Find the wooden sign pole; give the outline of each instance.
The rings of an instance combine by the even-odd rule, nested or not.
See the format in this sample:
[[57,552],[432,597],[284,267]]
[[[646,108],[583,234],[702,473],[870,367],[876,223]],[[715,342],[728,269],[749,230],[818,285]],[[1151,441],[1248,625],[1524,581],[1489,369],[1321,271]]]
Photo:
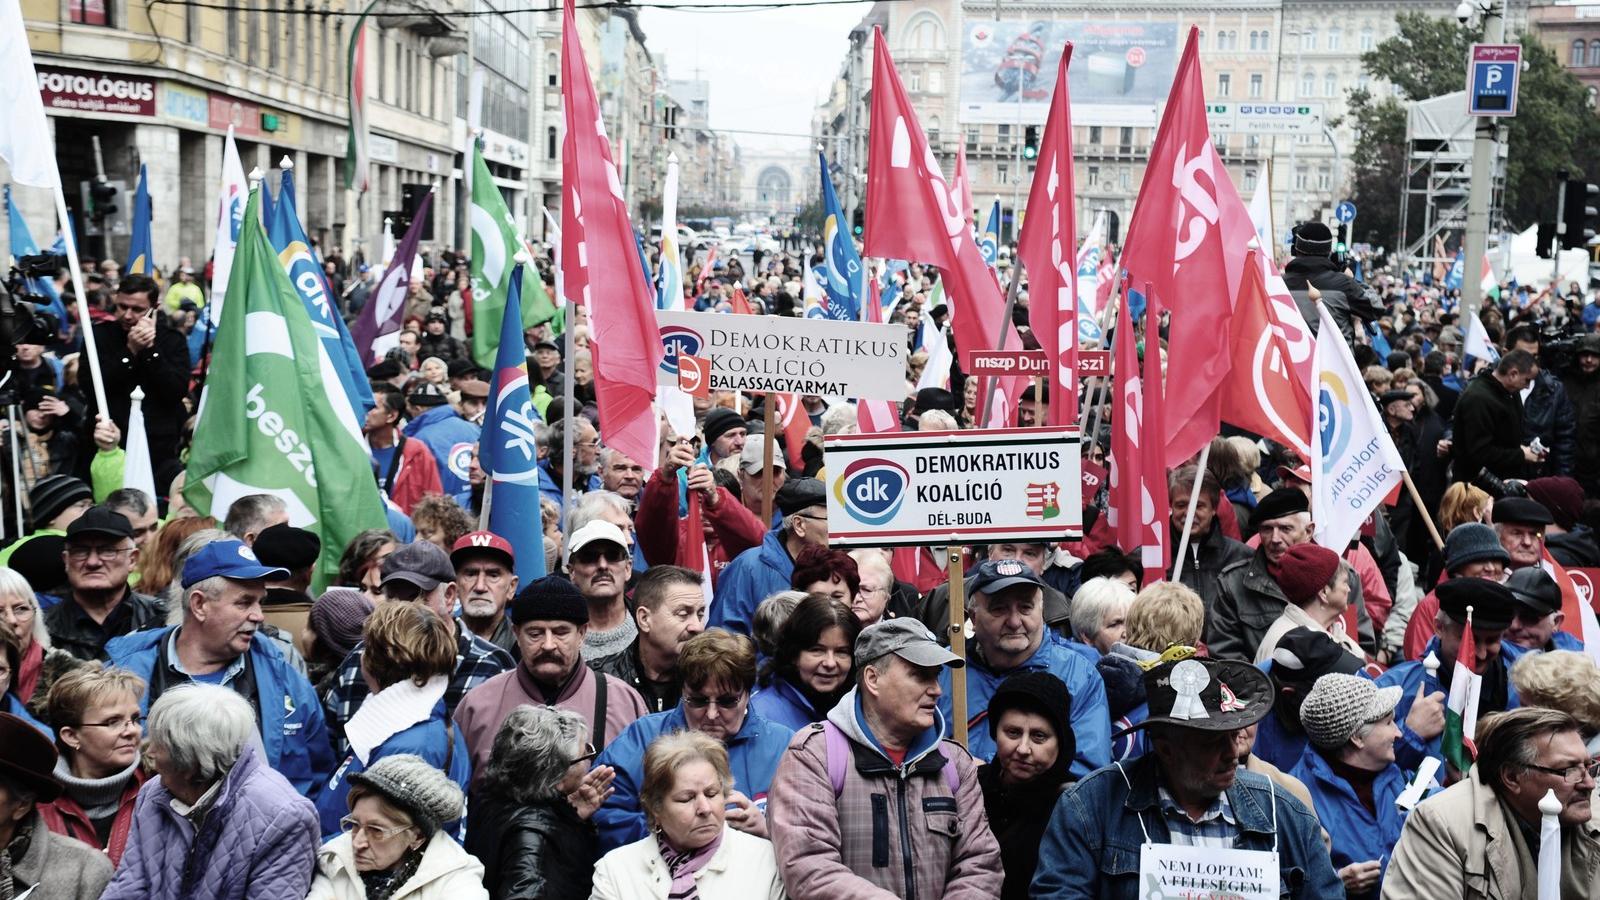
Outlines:
[[776,419],[775,409],[777,396],[768,392],[763,401],[763,413],[764,429],[762,483],[763,487],[762,520],[763,528],[771,528],[774,500],[773,483],[773,472]]
[[[964,625],[965,621],[965,596],[963,547],[952,544],[947,547],[949,588],[950,646],[953,653],[966,660]],[[952,696],[953,738],[964,747],[968,745],[967,687],[965,670],[956,670],[952,672]]]

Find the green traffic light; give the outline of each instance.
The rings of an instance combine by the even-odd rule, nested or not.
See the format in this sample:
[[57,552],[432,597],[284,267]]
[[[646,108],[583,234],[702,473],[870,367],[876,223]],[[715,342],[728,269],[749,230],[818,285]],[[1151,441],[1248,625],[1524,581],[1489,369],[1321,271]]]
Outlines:
[[1023,150],[1023,156],[1027,159],[1035,159],[1038,154],[1037,148],[1033,146],[1025,146]]

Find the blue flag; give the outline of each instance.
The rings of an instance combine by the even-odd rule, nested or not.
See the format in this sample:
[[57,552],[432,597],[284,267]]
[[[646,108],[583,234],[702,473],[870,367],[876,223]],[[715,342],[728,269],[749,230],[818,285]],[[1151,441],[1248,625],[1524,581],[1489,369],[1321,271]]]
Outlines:
[[979,237],[977,243],[985,263],[992,268],[997,267],[998,255],[998,237],[1000,230],[1000,203],[997,198],[993,204],[988,222],[984,231]]
[[824,288],[825,304],[808,309],[808,316],[843,321],[858,321],[861,317],[862,263],[844,218],[833,186],[824,155],[819,151],[824,210],[823,234],[824,258],[816,273]]
[[521,293],[524,265],[517,263],[510,277],[491,387],[479,448],[480,464],[489,480],[489,530],[512,544],[518,580],[523,586],[546,574],[540,507],[540,472],[533,424],[539,419],[531,400],[521,326]]
[[1458,251],[1446,276],[1443,287],[1447,290],[1459,290],[1462,286],[1464,267],[1463,253]]
[[146,165],[141,164],[139,178],[135,194],[131,226],[132,234],[125,272],[129,274],[138,274],[149,275],[153,274],[153,254],[151,244],[151,202],[148,189]]
[[[4,187],[4,195],[8,213],[11,256],[15,259],[39,254],[40,250],[20,212],[12,201],[11,185]],[[52,279],[47,277],[29,277],[25,282],[28,289],[38,303],[40,310],[56,317],[59,324],[64,328],[68,324],[66,309]],[[50,252],[65,254],[64,243],[58,248],[53,246]]]
[[1392,351],[1391,346],[1381,327],[1375,323],[1369,323],[1371,348],[1376,352],[1381,360],[1386,359]]
[[[311,246],[298,220],[292,172],[286,169],[282,171],[280,192],[266,225],[268,238],[290,278],[311,319],[313,327],[351,403],[357,424],[363,422],[367,413],[375,404],[370,384],[352,338],[336,306],[320,260]],[[265,197],[269,192],[263,187],[261,194]]]

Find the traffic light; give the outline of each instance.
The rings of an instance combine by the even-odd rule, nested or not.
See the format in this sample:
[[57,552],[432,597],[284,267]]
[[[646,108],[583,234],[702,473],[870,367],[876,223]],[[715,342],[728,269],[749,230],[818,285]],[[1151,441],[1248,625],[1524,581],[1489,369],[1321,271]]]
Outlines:
[[1040,130],[1039,126],[1026,126],[1023,150],[1023,158],[1030,160],[1036,159],[1039,154]]
[[864,207],[859,206],[853,211],[852,218],[852,231],[854,235],[859,237],[863,234],[864,226]]
[[1600,230],[1600,194],[1600,185],[1576,179],[1568,179],[1566,183],[1565,205],[1562,212],[1565,231],[1560,236],[1561,246],[1566,249],[1587,248]]
[[90,218],[97,220],[102,220],[116,213],[118,208],[113,201],[118,191],[116,187],[108,182],[103,176],[99,176],[90,183],[89,193],[90,197]]

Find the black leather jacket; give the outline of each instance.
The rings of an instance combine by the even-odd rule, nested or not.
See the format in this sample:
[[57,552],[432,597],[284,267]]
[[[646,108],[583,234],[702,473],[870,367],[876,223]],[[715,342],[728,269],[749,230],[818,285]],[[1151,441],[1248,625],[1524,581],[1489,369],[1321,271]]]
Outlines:
[[581,820],[563,798],[524,806],[502,796],[486,796],[480,793],[473,796],[465,849],[484,865],[484,884],[492,900],[557,900],[588,896],[593,870],[599,856],[597,834],[592,823]]

